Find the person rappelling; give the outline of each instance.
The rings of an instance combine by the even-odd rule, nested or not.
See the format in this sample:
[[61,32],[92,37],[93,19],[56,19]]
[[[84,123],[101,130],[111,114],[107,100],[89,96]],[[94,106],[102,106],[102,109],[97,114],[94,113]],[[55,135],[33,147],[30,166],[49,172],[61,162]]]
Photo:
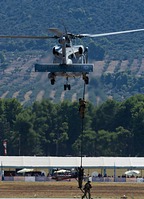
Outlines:
[[78,188],[82,189],[82,185],[84,176],[84,169],[81,165],[80,168],[79,166],[77,170],[78,172]]
[[84,99],[80,98],[79,99],[79,112],[82,119],[84,119],[85,114],[86,102]]

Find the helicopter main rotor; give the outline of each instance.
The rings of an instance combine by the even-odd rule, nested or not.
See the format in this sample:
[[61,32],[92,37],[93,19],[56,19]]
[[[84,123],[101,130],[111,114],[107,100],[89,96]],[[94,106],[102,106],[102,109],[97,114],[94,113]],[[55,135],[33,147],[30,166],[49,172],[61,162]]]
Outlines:
[[52,36],[39,36],[23,35],[0,35],[1,40],[2,39],[6,38],[17,39],[15,38],[25,39],[58,39],[63,37],[64,36],[67,40],[67,38],[71,40],[72,39],[88,37],[92,38],[99,37],[103,37],[107,36],[123,34],[130,33],[139,32],[144,31],[144,29],[137,29],[129,30],[114,32],[105,33],[95,34],[73,34],[68,32],[64,33],[58,29],[56,28],[49,28],[48,30],[56,35]]

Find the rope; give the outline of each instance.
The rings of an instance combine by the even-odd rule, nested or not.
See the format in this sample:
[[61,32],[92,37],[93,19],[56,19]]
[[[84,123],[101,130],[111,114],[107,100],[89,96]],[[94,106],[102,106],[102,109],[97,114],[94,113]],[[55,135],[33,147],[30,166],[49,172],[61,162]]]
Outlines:
[[86,85],[84,81],[84,85],[83,96],[83,100],[85,100],[85,85]]
[[83,149],[83,125],[84,127],[83,122],[84,124],[83,119],[82,117],[81,126],[81,168],[83,164],[82,163]]
[[[82,171],[82,169],[84,173],[84,170],[82,166],[83,166],[83,161],[82,163],[83,157],[83,139],[84,125],[84,117],[82,117],[81,120],[81,161],[80,170],[78,171]],[[81,188],[80,185],[79,187],[82,193],[84,193],[84,195],[81,197],[85,196],[86,198],[87,199],[88,199],[87,195],[85,195],[84,189],[83,191],[82,186],[83,176],[80,175],[79,177],[81,177],[77,179],[79,179],[78,182],[79,185],[81,184]],[[85,101],[85,89],[86,85],[84,80],[83,96],[83,101]]]
[[[81,118],[81,168],[82,166],[82,156],[83,154],[82,155],[83,151],[83,137],[84,123],[84,118]],[[83,100],[85,100],[85,83],[84,81],[83,95]]]
[[83,139],[84,123],[85,107],[85,82],[84,82],[83,97],[83,98],[81,102],[81,97],[79,103],[80,103],[79,112],[80,110],[81,122],[81,130],[80,143],[81,141],[80,145],[81,149],[80,147],[80,154],[81,160],[80,167],[78,167],[78,181],[79,187],[81,190],[82,192],[82,185],[84,173],[83,164],[82,160],[83,162]]

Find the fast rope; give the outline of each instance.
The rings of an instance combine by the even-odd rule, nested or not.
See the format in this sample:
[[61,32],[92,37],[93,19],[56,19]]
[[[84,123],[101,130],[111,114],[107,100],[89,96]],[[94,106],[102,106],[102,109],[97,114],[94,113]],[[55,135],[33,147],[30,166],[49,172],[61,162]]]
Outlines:
[[[84,122],[85,110],[85,106],[84,109],[84,114],[82,118],[81,116],[81,168],[82,166],[82,159],[83,153],[82,155],[83,151],[83,136],[84,126]],[[85,102],[85,83],[84,81],[83,95],[83,102]],[[84,105],[85,105],[85,104],[84,103]]]
[[81,136],[80,145],[81,149],[80,151],[81,163],[79,168],[78,166],[78,188],[80,188],[83,193],[82,186],[84,173],[83,162],[82,163],[83,157],[83,137],[84,125],[85,109],[86,104],[85,99],[85,81],[84,83],[83,96],[82,100],[80,97],[79,102],[79,110],[81,118],[81,134],[80,138]]
[[[88,181],[84,186],[84,189],[83,186],[84,174],[83,161],[82,163],[83,157],[83,146],[84,130],[84,124],[85,110],[86,106],[85,95],[85,87],[86,83],[84,82],[83,96],[82,100],[80,97],[79,102],[79,106],[80,104],[79,110],[81,118],[81,137],[80,135],[81,141],[81,163],[79,168],[78,166],[78,186],[79,184],[78,188],[80,188],[80,190],[85,194],[82,197],[82,199],[85,197],[87,198],[85,199],[90,199],[91,197],[90,190],[92,187],[89,180]],[[87,195],[88,193],[88,197]]]

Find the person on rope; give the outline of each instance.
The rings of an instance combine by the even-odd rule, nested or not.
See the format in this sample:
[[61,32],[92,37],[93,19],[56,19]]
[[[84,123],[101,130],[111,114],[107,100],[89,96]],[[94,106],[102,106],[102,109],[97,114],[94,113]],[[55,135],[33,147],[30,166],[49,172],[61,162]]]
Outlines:
[[[92,187],[91,182],[89,179],[88,181],[84,186],[83,191],[84,189],[84,196],[83,194],[82,199],[85,197],[89,199],[91,199],[91,195],[90,191]],[[87,197],[87,195],[88,195],[88,196]]]
[[82,189],[82,185],[84,173],[84,169],[81,165],[79,168],[78,166],[78,188]]
[[83,119],[85,115],[86,101],[83,99],[79,98],[79,112],[82,119]]

